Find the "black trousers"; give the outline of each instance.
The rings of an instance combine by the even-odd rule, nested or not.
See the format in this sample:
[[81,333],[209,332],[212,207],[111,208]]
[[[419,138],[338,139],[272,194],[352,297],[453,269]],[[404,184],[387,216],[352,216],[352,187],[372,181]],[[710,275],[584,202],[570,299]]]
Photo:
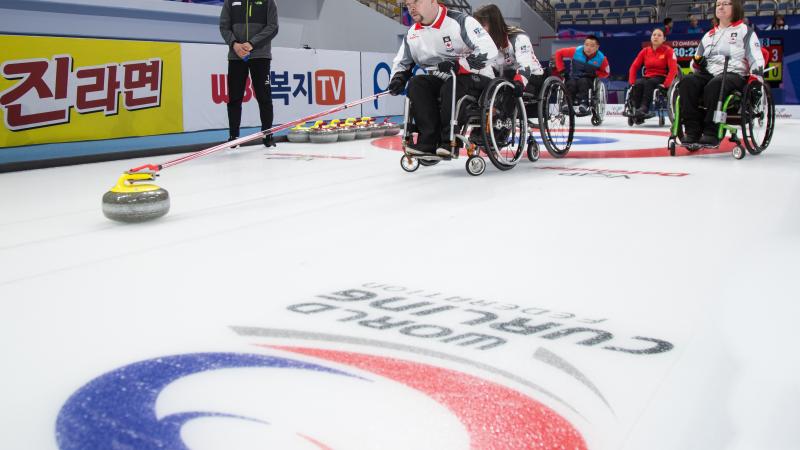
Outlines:
[[[532,94],[538,98],[542,94],[541,89],[546,78],[546,75],[532,75],[528,81],[528,83],[525,88],[526,93]],[[526,113],[529,118],[536,118],[538,115],[538,110],[537,103],[529,102],[526,105]]]
[[594,83],[594,78],[581,77],[579,78],[569,78],[565,83],[568,92],[573,101],[582,102],[588,102],[588,94]]
[[270,80],[270,70],[271,60],[264,58],[251,59],[247,61],[239,60],[229,60],[228,67],[227,87],[229,99],[227,107],[230,135],[238,138],[240,131],[242,105],[248,73],[251,77],[253,90],[259,106],[261,125],[261,130],[266,130],[272,127],[273,119],[273,110]]
[[[436,76],[420,74],[412,77],[408,84],[407,95],[413,105],[411,113],[418,131],[417,145],[421,147],[434,148],[442,143],[449,142],[453,84],[452,79],[444,80]],[[456,102],[465,95],[472,95],[477,99],[491,80],[487,77],[474,74],[456,76]]]
[[[680,105],[680,118],[687,134],[696,134],[703,133],[709,135],[716,135],[718,127],[713,121],[713,116],[719,97],[720,89],[722,82],[722,75],[714,76],[708,73],[695,73],[683,78],[679,83]],[[746,83],[745,79],[737,74],[727,73],[722,101],[734,90],[742,90]],[[705,112],[700,108],[701,104],[706,107]]]
[[658,76],[647,78],[638,78],[631,88],[630,97],[634,108],[644,107],[647,111],[652,103],[654,91],[659,85],[664,83],[666,77]]

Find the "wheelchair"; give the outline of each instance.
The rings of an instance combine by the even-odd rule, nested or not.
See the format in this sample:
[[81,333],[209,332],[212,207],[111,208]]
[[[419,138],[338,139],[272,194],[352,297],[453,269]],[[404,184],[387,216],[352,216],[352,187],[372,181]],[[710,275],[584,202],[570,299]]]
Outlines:
[[[674,78],[669,88],[665,89],[660,87],[655,88],[653,99],[649,109],[648,115],[643,118],[643,121],[654,117],[658,117],[659,126],[663,127],[666,123],[668,117],[671,124],[674,119],[674,111],[671,107],[678,93],[676,88],[679,81],[682,77],[682,72],[679,71],[678,75]],[[641,123],[637,123],[634,104],[630,96],[632,86],[627,86],[625,93],[625,100],[623,112],[623,116],[627,117],[627,122],[630,127]]]
[[[763,152],[769,145],[774,130],[775,120],[775,106],[769,85],[759,82],[753,82],[747,84],[742,91],[734,91],[724,99],[720,98],[714,114],[714,122],[718,124],[718,137],[721,143],[726,133],[730,133],[729,140],[736,144],[732,151],[732,156],[738,160],[743,158],[746,154],[745,149],[752,155],[757,155]],[[670,157],[676,154],[676,147],[680,145],[692,153],[704,147],[698,144],[682,145],[678,142],[684,137],[680,119],[680,95],[676,95],[673,105],[675,119],[672,125],[668,145]],[[737,127],[741,127],[741,140],[739,140]],[[727,59],[722,74],[727,73]]]
[[[456,84],[453,82],[453,90],[450,126],[450,156],[446,157],[435,155],[416,155],[408,153],[407,146],[414,142],[414,134],[418,131],[412,120],[411,111],[413,106],[407,96],[405,100],[403,133],[401,140],[404,154],[401,158],[401,168],[407,172],[414,172],[421,166],[432,166],[441,161],[459,158],[462,147],[467,152],[466,171],[473,176],[482,175],[487,165],[480,152],[485,153],[496,168],[502,171],[512,169],[521,158],[526,146],[532,145],[527,124],[527,117],[523,100],[515,95],[513,83],[503,77],[492,79],[479,98],[467,94],[456,101]],[[455,78],[455,73],[451,71],[451,76]]]
[[555,158],[562,158],[567,155],[573,142],[575,126],[575,113],[564,83],[560,77],[554,76],[548,76],[543,83],[538,94],[525,92],[523,98],[531,130],[527,152],[528,159],[532,162],[538,160],[539,156],[538,144],[533,137],[533,130],[538,129],[543,143],[549,154]]

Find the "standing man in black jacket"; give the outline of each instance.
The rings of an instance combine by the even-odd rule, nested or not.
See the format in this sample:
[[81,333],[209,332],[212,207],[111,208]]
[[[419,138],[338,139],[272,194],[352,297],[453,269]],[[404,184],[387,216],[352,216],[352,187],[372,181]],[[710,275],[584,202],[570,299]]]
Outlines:
[[[225,0],[220,17],[220,32],[229,49],[227,86],[229,99],[227,107],[231,140],[239,137],[241,119],[242,105],[248,72],[251,76],[253,90],[259,106],[262,131],[272,127],[273,111],[270,81],[271,49],[271,42],[278,32],[278,16],[275,0]],[[276,146],[271,134],[264,137],[263,142],[266,147]]]

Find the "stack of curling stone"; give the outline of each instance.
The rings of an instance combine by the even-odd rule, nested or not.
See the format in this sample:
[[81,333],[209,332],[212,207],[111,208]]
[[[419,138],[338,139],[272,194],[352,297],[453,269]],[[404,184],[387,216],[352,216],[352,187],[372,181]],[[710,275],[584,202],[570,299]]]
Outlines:
[[319,126],[312,126],[308,132],[309,139],[311,143],[330,143],[337,142],[339,137],[339,133],[336,126],[324,125],[320,124]]
[[[294,127],[290,129],[287,138],[290,142],[301,143],[308,142],[309,140],[308,132],[310,128],[305,126],[305,124],[299,124]],[[318,126],[324,122],[320,120],[315,122],[313,126]]]

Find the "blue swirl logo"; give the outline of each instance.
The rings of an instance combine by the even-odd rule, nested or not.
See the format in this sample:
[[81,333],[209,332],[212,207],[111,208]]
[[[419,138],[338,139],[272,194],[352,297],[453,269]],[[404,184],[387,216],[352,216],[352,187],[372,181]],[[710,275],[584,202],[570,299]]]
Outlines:
[[188,450],[180,435],[181,429],[186,423],[194,419],[212,417],[225,417],[251,421],[268,425],[262,420],[227,414],[204,411],[188,412],[168,415],[160,419],[156,418],[155,407],[158,396],[166,386],[186,376],[213,370],[236,368],[269,368],[310,370],[329,374],[356,378],[360,377],[320,365],[279,357],[250,354],[215,353],[199,353],[164,357],[131,364],[101,376],[89,382],[70,397],[59,413],[56,426],[57,442],[60,450]]

